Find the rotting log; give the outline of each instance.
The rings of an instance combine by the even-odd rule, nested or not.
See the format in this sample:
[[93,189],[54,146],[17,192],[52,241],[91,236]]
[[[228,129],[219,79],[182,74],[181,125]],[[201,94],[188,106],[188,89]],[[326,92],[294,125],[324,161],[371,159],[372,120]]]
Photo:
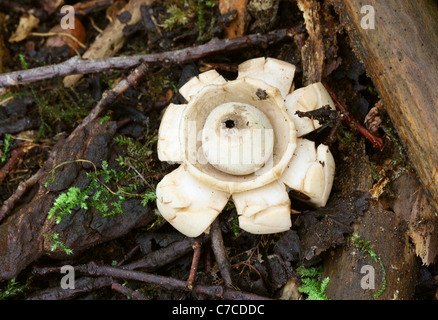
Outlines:
[[[366,68],[367,72],[371,77],[386,107],[387,112],[391,119],[424,186],[430,195],[431,201],[437,212],[438,209],[438,180],[435,174],[438,164],[438,13],[438,7],[435,1],[431,0],[420,1],[414,0],[389,0],[385,1],[371,0],[364,2],[353,0],[331,0],[342,23],[349,35],[353,49]],[[374,12],[374,29],[361,27],[361,22],[372,22]],[[365,4],[371,7],[364,7],[363,14],[361,10]]]
[[[21,205],[4,220],[0,226],[0,281],[13,278],[31,263],[46,254],[50,254],[53,259],[65,259],[77,256],[88,248],[101,243],[120,237],[135,228],[142,227],[150,223],[155,219],[155,215],[149,207],[142,206],[139,199],[128,199],[123,205],[124,214],[105,217],[95,207],[88,210],[80,208],[74,210],[62,219],[61,223],[56,224],[54,219],[48,219],[47,215],[59,193],[63,192],[72,186],[80,188],[89,183],[87,175],[89,164],[80,162],[68,163],[73,160],[82,159],[98,164],[106,160],[111,164],[114,159],[110,157],[114,153],[112,141],[117,128],[116,122],[105,122],[101,124],[96,120],[83,126],[70,135],[66,140],[61,140],[53,147],[52,151],[55,155],[46,162],[40,171],[39,180],[35,185],[34,195],[28,202]],[[55,234],[59,234],[59,240],[75,252],[70,256],[60,248],[52,251],[53,242],[46,238],[45,234],[51,237]],[[66,164],[57,169],[52,180],[52,168],[62,163]],[[54,181],[48,185],[44,186],[46,181]]]
[[353,234],[357,234],[361,240],[368,243],[376,256],[375,260],[365,248],[357,247],[351,243],[341,248],[334,250],[324,263],[324,278],[328,276],[330,280],[326,291],[327,297],[331,300],[368,300],[372,299],[387,300],[409,300],[414,298],[415,288],[418,281],[418,272],[419,264],[415,254],[414,246],[410,242],[406,231],[408,227],[405,221],[397,216],[394,212],[385,210],[378,201],[371,201],[369,208],[353,227]]
[[[437,220],[425,200],[424,190],[420,190],[413,196],[409,196],[419,189],[419,183],[414,175],[408,171],[387,186],[391,194],[399,196],[385,201],[371,199],[369,192],[373,184],[371,163],[366,154],[364,138],[351,147],[354,152],[345,151],[339,155],[337,164],[338,168],[333,190],[337,197],[341,198],[345,204],[333,213],[333,221],[344,222],[349,220],[342,219],[347,211],[354,214],[355,222],[346,226],[351,230],[344,245],[337,247],[324,256],[324,277],[330,278],[326,293],[329,300],[413,299],[418,278],[418,272],[421,258],[424,264],[428,264],[435,259],[436,251],[434,247],[437,242]],[[360,249],[353,244],[350,237],[356,233],[360,239],[369,243],[376,256],[377,261],[367,252],[366,248]],[[309,255],[305,249],[314,247],[313,252],[321,251],[321,242],[327,235],[320,233],[309,247],[303,240],[303,255]],[[351,210],[348,205],[352,198],[348,195],[352,189],[369,197],[353,198]],[[328,225],[325,229],[327,234],[333,233],[333,226],[339,232],[349,229]],[[331,197],[328,203],[329,208],[335,199]]]

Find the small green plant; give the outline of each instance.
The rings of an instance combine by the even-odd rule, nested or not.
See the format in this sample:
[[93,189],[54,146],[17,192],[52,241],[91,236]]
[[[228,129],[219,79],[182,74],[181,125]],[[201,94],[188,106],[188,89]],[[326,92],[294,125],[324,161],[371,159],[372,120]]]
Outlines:
[[3,149],[3,153],[1,158],[1,162],[4,163],[6,161],[8,154],[10,146],[11,140],[11,135],[7,133],[6,133],[4,137]]
[[21,63],[24,69],[26,70],[28,69],[28,65],[26,60],[23,54],[20,54],[18,55]]
[[181,9],[176,5],[170,5],[166,12],[171,16],[169,18],[165,19],[163,24],[161,26],[165,28],[166,29],[172,30],[175,25],[186,25],[189,21],[188,14]]
[[191,22],[192,17],[196,17],[196,23],[198,30],[198,35],[197,42],[207,41],[212,38],[213,29],[216,23],[214,15],[209,16],[210,18],[210,24],[208,30],[205,32],[204,30],[207,18],[206,17],[206,9],[211,9],[219,4],[217,0],[190,0],[183,3],[180,1],[172,1],[166,2],[168,16],[160,26],[166,29],[171,30],[177,25],[185,26]]
[[233,216],[232,225],[232,230],[234,235],[237,236],[238,236],[240,228],[239,230],[239,222],[238,215],[237,213]]
[[[56,176],[55,173],[58,168],[65,165],[77,162],[83,162],[90,163],[95,170],[87,173],[87,177],[89,181],[87,185],[81,189],[75,186],[69,188],[66,192],[62,193],[57,197],[48,213],[48,219],[55,219],[56,224],[59,224],[65,216],[79,209],[88,210],[93,208],[102,213],[104,217],[120,213],[123,213],[123,204],[127,199],[140,197],[143,206],[156,199],[155,186],[144,177],[145,173],[151,172],[150,167],[152,148],[157,140],[156,134],[147,135],[147,141],[144,145],[137,141],[123,136],[115,138],[115,141],[121,145],[126,147],[127,155],[116,159],[123,170],[110,169],[107,161],[102,161],[100,171],[93,162],[81,159],[60,163],[51,170],[51,178],[44,184],[47,188],[54,180]],[[59,248],[69,251],[62,242],[59,241],[59,235],[55,234],[53,237],[47,236],[45,237],[53,242],[52,250]]]
[[100,118],[102,119],[98,122],[102,125],[104,122],[109,121],[111,120],[111,117],[107,115],[108,116],[104,116],[103,118]]
[[315,267],[307,268],[303,266],[298,267],[297,271],[301,277],[302,285],[298,289],[299,292],[304,293],[308,295],[307,300],[328,300],[327,296],[325,295],[325,291],[331,278],[327,277],[322,280],[322,267]]
[[88,205],[86,201],[88,198],[87,194],[76,187],[70,187],[66,193],[63,193],[58,196],[48,214],[48,218],[51,219],[57,214],[56,223],[59,224],[64,216],[71,213],[76,207],[80,207],[84,209],[88,209]]
[[51,251],[54,251],[59,247],[64,250],[64,252],[68,255],[72,254],[73,252],[73,250],[68,248],[64,243],[59,240],[59,234],[57,233],[52,236],[46,234],[42,235],[47,239],[53,242],[52,246],[51,247]]
[[[95,171],[87,173],[87,176],[90,180],[88,186],[82,190],[77,187],[70,187],[65,193],[61,193],[56,199],[48,214],[49,219],[56,217],[56,223],[59,224],[64,216],[79,208],[87,210],[92,207],[103,213],[103,216],[108,216],[123,212],[122,205],[127,198],[134,197],[139,195],[131,193],[141,185],[138,181],[132,181],[133,173],[125,171],[117,171],[114,169],[109,169],[107,161],[102,161],[102,169],[98,171],[95,166]],[[143,197],[148,200],[142,203],[147,203],[153,196],[149,193]],[[122,186],[118,183],[122,181],[131,181],[128,185]],[[107,185],[111,183],[117,185],[117,189],[113,190]],[[52,170],[52,179],[46,183],[46,186],[53,181],[54,175],[54,171],[58,166]],[[90,162],[86,160],[75,160],[79,161]],[[71,162],[64,162],[63,165]]]
[[[216,3],[214,1],[202,0],[197,0],[195,6],[197,10],[197,16],[198,36],[197,41],[201,42],[209,40],[212,36],[214,26],[216,22],[215,17],[211,17],[210,22],[209,28],[206,33],[205,31],[204,33],[205,15],[205,7],[210,8],[214,7]],[[192,4],[196,1],[192,0],[191,2]]]
[[386,276],[386,270],[381,259],[376,253],[372,245],[369,241],[364,240],[357,234],[353,234],[349,239],[350,242],[357,248],[369,256],[376,262],[381,266],[383,275],[382,276],[382,288],[375,293],[374,296],[376,298],[382,295],[385,290],[387,285]]
[[10,279],[7,284],[5,288],[2,290],[0,288],[0,300],[4,300],[12,298],[20,294],[23,294],[27,289],[28,291],[28,286],[27,284],[23,285],[19,285],[19,284],[16,279],[16,277]]
[[[76,162],[86,162],[92,164],[94,168],[94,172],[88,172],[87,177],[89,181],[88,185],[82,190],[77,187],[70,187],[66,192],[59,195],[48,213],[48,218],[51,219],[56,216],[56,223],[59,224],[64,216],[71,213],[73,210],[95,208],[106,216],[123,213],[122,205],[126,199],[137,197],[142,197],[141,203],[145,206],[151,201],[156,200],[155,187],[148,182],[144,176],[145,172],[150,172],[149,164],[153,146],[157,140],[157,136],[151,135],[148,140],[144,145],[132,139],[122,136],[116,137],[114,140],[119,144],[126,147],[127,155],[116,160],[124,170],[120,170],[110,169],[107,161],[102,161],[100,170],[90,161],[80,159],[61,163],[53,168],[51,178],[45,184],[46,187],[54,181],[56,169],[64,165]],[[145,190],[142,194],[136,194],[137,190]]]

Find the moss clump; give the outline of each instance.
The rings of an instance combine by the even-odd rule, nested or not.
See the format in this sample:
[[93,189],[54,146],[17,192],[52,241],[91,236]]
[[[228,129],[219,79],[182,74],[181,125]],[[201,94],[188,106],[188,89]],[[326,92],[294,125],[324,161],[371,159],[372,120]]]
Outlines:
[[307,268],[303,266],[298,267],[297,271],[301,277],[302,284],[298,289],[299,292],[307,294],[307,300],[328,300],[327,296],[325,295],[325,291],[331,278],[327,277],[322,280],[322,267],[315,267]]

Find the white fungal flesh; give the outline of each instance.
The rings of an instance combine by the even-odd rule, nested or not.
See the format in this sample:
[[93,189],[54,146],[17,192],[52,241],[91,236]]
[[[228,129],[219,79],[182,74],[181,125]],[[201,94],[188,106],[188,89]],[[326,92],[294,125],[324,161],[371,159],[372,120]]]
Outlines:
[[168,174],[158,183],[156,191],[157,199],[157,207],[163,217],[173,226],[182,233],[190,237],[196,237],[203,233],[212,223],[223,209],[229,198],[230,194],[213,189],[196,179],[186,171],[182,164],[179,168]]
[[158,136],[157,149],[158,157],[161,161],[174,162],[182,162],[184,159],[182,147],[180,140],[180,126],[183,114],[184,109],[187,105],[182,105],[170,104],[167,108],[163,116],[160,126]]
[[[199,180],[213,188],[230,193],[240,192],[261,187],[278,179],[290,161],[296,146],[296,131],[294,122],[290,118],[285,107],[283,99],[278,89],[271,86],[260,80],[249,78],[237,79],[239,80],[230,81],[223,85],[209,85],[205,87],[195,96],[191,98],[184,113],[181,129],[185,158],[188,170],[193,175]],[[272,138],[268,136],[270,132],[265,130],[268,134],[267,140],[273,139],[274,145],[272,154],[262,167],[253,173],[240,175],[227,173],[208,161],[205,156],[202,134],[205,129],[205,123],[212,112],[222,105],[228,103],[245,104],[256,108],[267,117],[272,127]],[[254,153],[261,149],[261,145],[255,145]],[[264,99],[259,99],[258,95],[262,91]],[[250,163],[248,166],[259,167],[255,165]],[[249,158],[246,153],[245,161]]]
[[[314,142],[298,138],[320,127],[319,122],[308,118],[298,118],[296,111],[311,111],[327,105],[334,109],[334,104],[322,83],[316,83],[289,94],[296,66],[273,58],[255,58],[239,64],[238,79],[228,82],[214,70],[203,73],[191,79],[179,91],[188,102],[184,105],[170,104],[163,116],[159,131],[158,154],[160,160],[183,163],[177,169],[165,176],[157,186],[157,207],[164,218],[179,231],[189,237],[195,237],[206,231],[222,210],[231,196],[239,216],[239,225],[241,229],[254,234],[266,234],[287,231],[291,226],[289,188],[302,200],[316,207],[325,206],[333,185],[335,166],[334,159],[327,146],[321,144],[316,148]],[[260,157],[255,160],[253,151],[260,152]]]
[[232,194],[232,198],[239,216],[239,227],[248,232],[255,234],[266,234],[286,231],[291,227],[290,206],[290,200],[284,184],[276,181],[263,187],[239,193]]
[[285,102],[286,108],[296,125],[298,133],[298,138],[321,127],[318,120],[314,120],[305,117],[301,118],[295,114],[297,111],[306,112],[315,110],[327,105],[329,105],[331,109],[335,110],[335,106],[330,96],[322,83],[318,82],[294,91],[286,97]]
[[226,84],[226,80],[215,70],[212,70],[202,73],[197,76],[192,78],[178,90],[184,98],[189,101],[191,97],[197,94],[201,89],[207,85],[216,84],[220,85],[221,84]]
[[288,167],[283,174],[281,180],[290,188],[305,195],[300,199],[316,207],[324,207],[327,201],[332,187],[334,177],[335,165],[333,157],[327,146],[320,144],[317,149],[314,142],[306,139],[298,139],[298,144],[295,153],[290,162]]
[[256,108],[248,104],[233,102],[229,102],[216,107],[210,114],[205,122],[202,134],[202,147],[207,161],[216,168],[224,172],[235,175],[246,175],[254,172],[263,166],[272,154],[274,145],[274,139],[272,126],[266,115]]
[[277,59],[261,57],[245,61],[238,66],[238,79],[247,77],[261,80],[274,87],[278,88],[284,99],[288,94],[291,87],[296,67],[293,65]]

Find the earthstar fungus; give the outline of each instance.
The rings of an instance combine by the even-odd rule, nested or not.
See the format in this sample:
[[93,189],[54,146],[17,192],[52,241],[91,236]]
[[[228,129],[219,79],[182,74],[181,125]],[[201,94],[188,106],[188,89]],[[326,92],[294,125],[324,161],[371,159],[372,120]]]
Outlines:
[[276,59],[263,57],[249,60],[239,65],[237,80],[227,81],[214,70],[202,73],[188,81],[179,91],[188,102],[182,105],[170,104],[163,116],[158,135],[158,156],[161,161],[180,163],[178,168],[164,177],[157,186],[157,207],[164,218],[179,231],[189,237],[195,237],[205,232],[223,209],[231,197],[239,216],[239,227],[246,231],[257,235],[287,231],[291,226],[289,190],[311,205],[318,207],[326,206],[333,182],[335,167],[334,159],[327,146],[323,145],[316,147],[314,142],[300,137],[320,127],[319,123],[308,118],[300,118],[295,115],[296,111],[312,111],[328,104],[334,110],[334,104],[322,84],[318,83],[290,92],[295,70],[294,65]]

